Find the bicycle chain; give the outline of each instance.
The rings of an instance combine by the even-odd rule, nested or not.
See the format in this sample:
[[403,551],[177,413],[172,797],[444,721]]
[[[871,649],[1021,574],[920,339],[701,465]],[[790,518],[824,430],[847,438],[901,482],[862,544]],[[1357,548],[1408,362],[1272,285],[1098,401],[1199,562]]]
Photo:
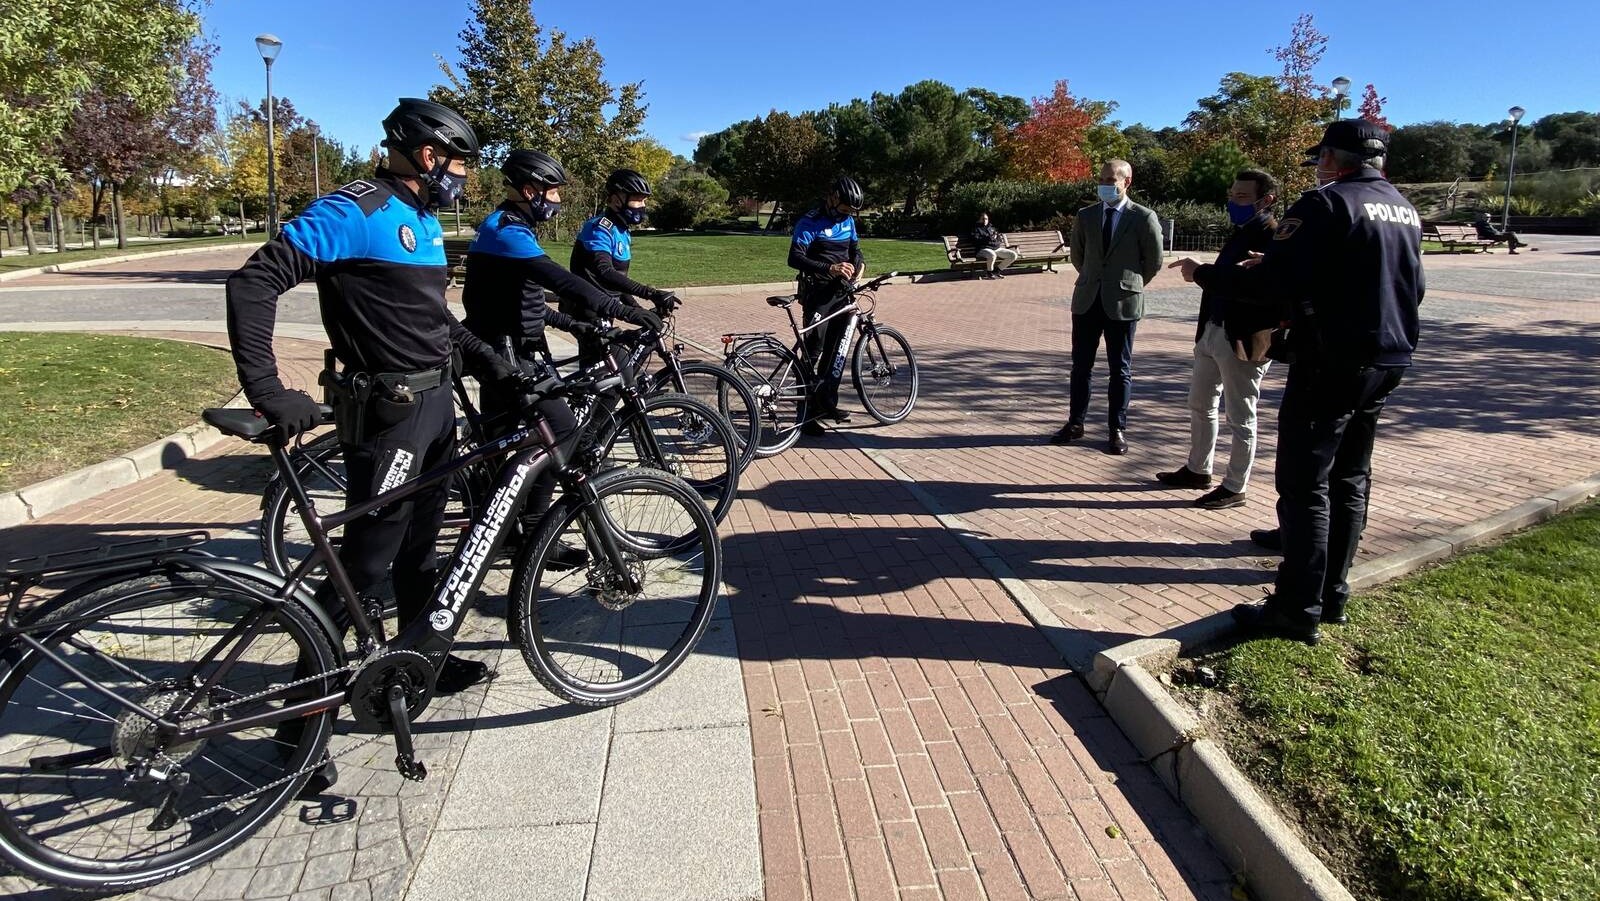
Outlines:
[[[247,800],[293,781],[322,767],[325,761],[338,759],[384,736],[383,732],[377,733],[344,749],[337,754],[317,757],[315,762],[268,783],[205,809],[182,817],[183,822],[192,823],[242,801]],[[362,659],[332,670],[326,670],[308,677],[272,686],[260,692],[239,698],[208,709],[207,713],[214,713],[247,703],[303,685],[324,680],[337,675],[353,672],[367,661]],[[157,752],[159,758],[172,765],[181,765],[163,752]]]

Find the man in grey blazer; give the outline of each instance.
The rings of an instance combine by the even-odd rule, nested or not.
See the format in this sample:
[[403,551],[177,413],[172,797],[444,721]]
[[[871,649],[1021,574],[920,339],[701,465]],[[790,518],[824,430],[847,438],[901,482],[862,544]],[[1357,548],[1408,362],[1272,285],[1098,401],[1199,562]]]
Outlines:
[[1079,272],[1072,299],[1072,360],[1068,422],[1052,436],[1051,443],[1065,444],[1084,436],[1083,422],[1090,400],[1090,380],[1102,335],[1106,346],[1109,368],[1109,431],[1106,452],[1119,455],[1128,453],[1125,429],[1132,381],[1131,368],[1132,347],[1137,324],[1143,313],[1143,288],[1162,268],[1161,230],[1155,212],[1128,199],[1127,193],[1134,177],[1130,163],[1114,158],[1100,168],[1098,192],[1102,202],[1080,209],[1072,228],[1070,242],[1071,262]]

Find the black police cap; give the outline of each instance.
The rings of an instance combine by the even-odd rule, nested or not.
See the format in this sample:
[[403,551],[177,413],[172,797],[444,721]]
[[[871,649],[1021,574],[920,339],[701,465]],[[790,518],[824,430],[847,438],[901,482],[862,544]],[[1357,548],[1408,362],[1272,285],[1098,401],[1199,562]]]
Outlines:
[[1382,126],[1365,119],[1337,120],[1328,126],[1318,144],[1306,149],[1305,154],[1311,158],[1306,165],[1314,164],[1317,156],[1326,148],[1344,151],[1368,158],[1384,155],[1387,149],[1388,133]]

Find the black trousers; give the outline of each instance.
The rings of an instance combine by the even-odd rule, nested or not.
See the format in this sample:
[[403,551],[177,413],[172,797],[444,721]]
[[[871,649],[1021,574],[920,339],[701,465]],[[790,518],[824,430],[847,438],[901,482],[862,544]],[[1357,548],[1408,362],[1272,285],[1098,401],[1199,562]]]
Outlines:
[[[815,362],[817,381],[808,415],[813,417],[829,413],[837,409],[839,388],[847,362],[845,358],[849,348],[843,346],[852,319],[852,315],[840,315],[822,327],[807,333],[805,337],[807,351]],[[815,295],[802,296],[803,325],[808,325],[848,305],[850,298],[846,295],[819,292]]]
[[1298,362],[1290,366],[1279,413],[1279,434],[1276,469],[1277,507],[1284,554],[1271,604],[1297,610],[1321,604],[1342,606],[1349,594],[1347,576],[1366,522],[1372,456],[1378,419],[1386,400],[1402,379],[1405,369],[1380,367],[1340,368]]
[[1117,430],[1125,430],[1132,385],[1131,357],[1138,320],[1113,320],[1106,315],[1103,304],[1098,300],[1087,313],[1072,315],[1071,358],[1072,363],[1069,385],[1069,421],[1082,423],[1089,405],[1092,374],[1103,335],[1109,371],[1108,398],[1108,426]]
[[[404,502],[389,505],[346,525],[340,557],[358,594],[369,595],[386,575],[392,575],[401,628],[421,614],[436,584],[438,565],[435,548],[448,499],[448,481],[443,481],[413,495]],[[348,480],[347,501],[353,506],[450,460],[455,448],[454,403],[448,383],[417,393],[410,413],[387,427],[375,427],[375,416],[369,409],[367,435],[357,444],[342,440]]]

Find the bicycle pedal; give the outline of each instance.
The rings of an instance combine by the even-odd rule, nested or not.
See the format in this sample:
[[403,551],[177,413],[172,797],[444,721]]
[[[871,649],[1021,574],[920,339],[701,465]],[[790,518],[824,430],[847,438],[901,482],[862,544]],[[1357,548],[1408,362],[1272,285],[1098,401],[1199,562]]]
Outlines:
[[423,762],[405,754],[397,754],[395,761],[396,769],[403,778],[409,781],[421,782],[427,778],[428,772]]

